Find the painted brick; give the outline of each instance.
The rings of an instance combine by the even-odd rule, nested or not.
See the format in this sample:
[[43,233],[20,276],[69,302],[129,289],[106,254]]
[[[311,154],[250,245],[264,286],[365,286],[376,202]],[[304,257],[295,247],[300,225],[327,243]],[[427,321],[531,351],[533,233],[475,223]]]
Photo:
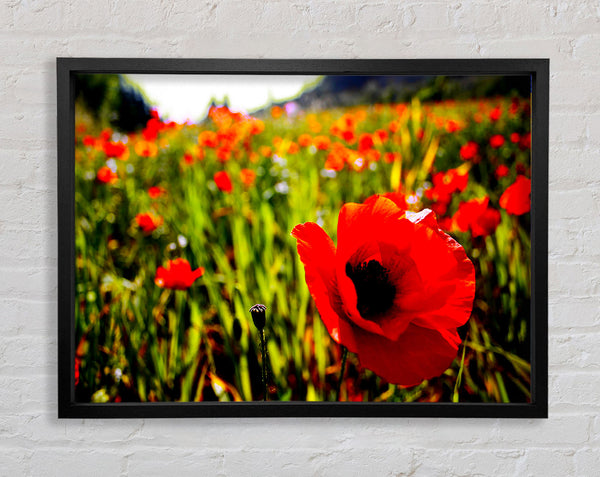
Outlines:
[[[597,0],[468,1],[414,0],[402,3],[389,0],[315,0],[310,2],[274,0],[130,1],[99,0],[95,2],[10,0],[0,6],[0,246],[0,476],[39,475],[161,475],[395,475],[430,476],[595,475],[600,465],[600,357],[597,344],[600,334],[600,64],[598,53],[600,17]],[[59,56],[309,58],[441,58],[546,57],[551,59],[549,238],[550,416],[548,420],[406,419],[347,419],[57,420],[56,415],[56,113],[55,58]]]
[[117,453],[111,451],[90,449],[83,450],[74,448],[67,447],[62,453],[64,458],[56,459],[56,449],[50,448],[35,449],[30,463],[32,475],[42,475],[50,477],[62,477],[66,475],[86,475],[92,477],[104,477],[108,475],[120,475],[121,471],[124,466],[124,458]]
[[538,476],[539,475],[559,475],[564,476],[571,475],[575,475],[574,451],[570,449],[564,450],[534,449],[528,451],[522,464],[517,470],[516,475]]
[[600,308],[598,305],[598,297],[585,296],[578,298],[569,297],[555,301],[554,299],[550,302],[549,309],[549,326],[553,328],[565,328],[569,329],[585,327],[593,327],[600,324]]
[[436,451],[428,449],[424,450],[417,450],[415,454],[416,470],[414,474],[405,474],[409,475],[424,476],[473,475],[514,476],[520,462],[525,454],[525,450],[490,450],[486,451],[470,450],[456,450],[450,451],[440,450]]

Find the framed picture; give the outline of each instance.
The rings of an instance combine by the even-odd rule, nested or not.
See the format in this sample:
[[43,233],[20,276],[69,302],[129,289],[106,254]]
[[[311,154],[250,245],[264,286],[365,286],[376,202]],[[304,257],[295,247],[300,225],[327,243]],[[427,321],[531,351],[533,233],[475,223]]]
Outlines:
[[58,95],[59,316],[59,417],[279,417],[284,416],[371,417],[547,417],[548,59],[408,60],[275,60],[58,58],[57,63]]

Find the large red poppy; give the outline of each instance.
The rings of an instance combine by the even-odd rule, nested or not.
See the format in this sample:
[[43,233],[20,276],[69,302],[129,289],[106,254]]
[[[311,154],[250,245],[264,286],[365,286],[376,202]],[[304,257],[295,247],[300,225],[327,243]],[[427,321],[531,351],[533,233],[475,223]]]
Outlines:
[[515,215],[521,215],[530,211],[531,207],[531,180],[522,175],[518,175],[515,182],[504,191],[499,200],[499,204],[510,214]]
[[172,289],[185,290],[191,286],[195,280],[204,274],[204,268],[200,267],[192,272],[190,263],[186,259],[178,258],[173,260],[169,260],[165,267],[158,266],[155,277],[155,284],[162,288],[168,288]]
[[362,365],[390,382],[409,386],[439,375],[449,367],[456,355],[460,339],[455,329],[468,321],[472,308],[475,290],[475,274],[473,265],[460,244],[439,229],[433,212],[427,209],[418,213],[406,212],[386,197],[379,197],[362,204],[349,203],[343,206],[339,215],[337,233],[338,249],[322,228],[315,223],[299,224],[291,233],[297,240],[298,253],[305,267],[306,281],[324,323],[333,339],[358,355]]

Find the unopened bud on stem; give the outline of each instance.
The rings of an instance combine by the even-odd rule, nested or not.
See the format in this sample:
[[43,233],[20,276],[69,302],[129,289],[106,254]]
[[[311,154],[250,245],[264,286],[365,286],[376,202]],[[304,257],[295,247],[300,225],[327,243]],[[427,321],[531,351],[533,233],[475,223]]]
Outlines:
[[266,306],[262,304],[255,304],[249,310],[252,316],[253,321],[257,329],[261,332],[264,328],[266,323]]

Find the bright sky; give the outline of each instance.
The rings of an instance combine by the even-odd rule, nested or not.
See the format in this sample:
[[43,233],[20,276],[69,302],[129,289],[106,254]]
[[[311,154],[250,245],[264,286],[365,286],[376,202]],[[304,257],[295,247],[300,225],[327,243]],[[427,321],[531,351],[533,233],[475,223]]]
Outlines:
[[280,101],[295,98],[304,86],[317,80],[318,76],[310,76],[224,75],[172,75],[137,74],[126,76],[140,86],[150,101],[156,106],[161,117],[183,123],[187,120],[193,122],[204,117],[212,97],[216,99],[217,104],[221,104],[227,95],[230,108],[235,111],[250,112],[268,104],[272,101]]

